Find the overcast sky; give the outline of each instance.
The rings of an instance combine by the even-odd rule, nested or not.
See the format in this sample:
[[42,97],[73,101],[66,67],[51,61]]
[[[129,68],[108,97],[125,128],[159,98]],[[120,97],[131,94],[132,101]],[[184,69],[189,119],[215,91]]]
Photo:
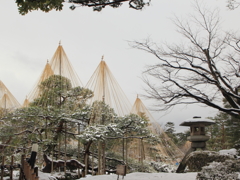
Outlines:
[[[144,93],[142,89],[144,85],[140,77],[145,65],[157,62],[157,59],[149,54],[132,48],[128,45],[128,41],[140,41],[150,37],[150,38],[159,43],[164,42],[178,42],[180,37],[170,19],[175,15],[179,17],[187,17],[193,10],[192,6],[193,0],[152,0],[151,5],[143,10],[138,11],[128,8],[127,2],[122,7],[115,9],[107,7],[100,12],[94,12],[91,8],[83,7],[77,8],[73,11],[69,9],[70,4],[65,4],[63,11],[52,11],[48,13],[37,11],[32,12],[24,16],[19,14],[14,0],[1,0],[0,13],[0,20],[1,24],[0,35],[0,79],[18,100],[22,104],[26,96],[32,89],[40,75],[47,61],[51,59],[60,41],[69,59],[83,84],[85,85],[98,65],[103,54],[105,60],[113,74],[132,104],[133,104],[137,95]],[[152,113],[156,120],[162,124],[168,121],[172,121],[176,123],[177,129],[180,122],[195,115],[199,115],[203,117],[214,116],[217,111],[207,108],[202,108],[198,106],[177,107],[171,112],[166,115],[163,113]],[[215,8],[219,8],[222,21],[222,26],[224,30],[231,30],[238,31],[240,28],[238,17],[240,17],[240,8],[233,11],[226,9],[226,0],[202,0],[210,7]],[[150,102],[142,98],[143,103],[148,107],[152,106]]]

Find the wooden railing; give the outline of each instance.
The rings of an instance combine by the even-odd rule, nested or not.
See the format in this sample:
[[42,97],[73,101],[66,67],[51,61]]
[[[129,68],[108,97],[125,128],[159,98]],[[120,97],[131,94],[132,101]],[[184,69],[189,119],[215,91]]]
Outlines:
[[3,180],[5,175],[4,170],[7,169],[9,170],[9,180],[13,180],[13,170],[16,169],[17,169],[21,166],[18,164],[14,164],[14,156],[11,156],[11,160],[10,164],[6,165],[5,162],[5,158],[7,157],[3,156],[2,157],[2,161],[0,167],[1,167],[0,180]]

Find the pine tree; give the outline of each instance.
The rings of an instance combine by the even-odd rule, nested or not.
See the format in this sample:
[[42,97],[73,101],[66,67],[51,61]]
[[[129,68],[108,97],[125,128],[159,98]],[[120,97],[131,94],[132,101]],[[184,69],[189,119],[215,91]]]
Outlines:
[[[217,123],[209,127],[208,128],[208,132],[210,135],[210,140],[206,143],[208,143],[208,147],[213,150],[227,149],[232,148],[237,148],[239,149],[238,145],[240,141],[239,142],[240,134],[240,123],[239,119],[235,117],[223,112],[219,112],[215,117],[211,118],[209,118],[213,120]],[[226,100],[223,100],[224,106],[225,107],[229,107],[228,102],[227,104]]]

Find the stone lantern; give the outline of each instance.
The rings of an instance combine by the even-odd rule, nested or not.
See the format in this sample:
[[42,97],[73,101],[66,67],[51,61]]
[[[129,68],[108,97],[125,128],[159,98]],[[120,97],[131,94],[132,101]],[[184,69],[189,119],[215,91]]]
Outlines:
[[183,173],[186,167],[186,158],[191,152],[196,151],[197,148],[200,148],[204,150],[206,147],[206,141],[210,140],[209,139],[209,136],[206,136],[205,129],[205,127],[210,125],[215,124],[215,122],[211,120],[207,119],[204,119],[199,116],[193,116],[195,117],[185,120],[182,124],[181,122],[180,126],[190,126],[190,135],[187,139],[191,142],[191,147],[185,155],[178,167],[177,171],[175,172],[179,173]]
[[195,148],[200,148],[204,150],[206,147],[206,141],[210,140],[209,139],[209,136],[206,136],[205,131],[205,127],[211,125],[215,123],[214,121],[206,119],[203,119],[199,116],[194,116],[193,118],[185,120],[184,122],[179,125],[182,126],[190,126],[190,135],[187,139],[191,142],[191,148],[197,149]]

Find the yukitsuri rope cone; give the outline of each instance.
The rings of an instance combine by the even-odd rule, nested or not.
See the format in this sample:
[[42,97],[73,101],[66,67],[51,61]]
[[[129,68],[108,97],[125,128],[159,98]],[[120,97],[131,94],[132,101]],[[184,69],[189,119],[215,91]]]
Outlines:
[[[127,151],[125,154],[125,161],[128,157],[139,161],[145,159],[149,161],[160,161],[165,163],[174,164],[182,158],[183,154],[171,140],[164,132],[160,126],[154,119],[142,102],[138,97],[132,107],[131,104],[107,65],[103,58],[99,64],[91,77],[85,87],[93,91],[94,95],[88,102],[90,106],[96,101],[103,101],[112,108],[118,116],[122,116],[127,115],[131,113],[136,114],[141,117],[145,117],[149,122],[148,129],[156,136],[160,136],[160,143],[150,144],[139,139],[134,140],[125,147]],[[52,78],[56,77],[57,78],[61,77],[68,79],[73,87],[83,86],[72,66],[62,46],[60,43],[50,62],[47,62],[43,71],[41,75],[33,89],[29,94],[26,99],[23,106],[26,107],[37,98],[41,96],[46,95],[46,99],[49,95],[45,94],[41,94],[40,87],[41,89],[41,83],[51,77]],[[117,145],[110,148],[113,151],[117,152],[122,150],[121,145]],[[63,86],[68,86],[67,81],[65,85]]]
[[23,105],[25,107],[27,107],[29,102],[31,102],[35,99],[39,97],[40,95],[39,87],[42,82],[47,79],[51,76],[53,75],[57,75],[62,76],[70,80],[71,84],[72,87],[76,87],[80,86],[83,87],[82,83],[69,60],[61,44],[60,43],[49,63],[48,60],[43,71],[40,77],[32,90],[28,95]]
[[[144,156],[150,161],[159,161],[171,164],[175,164],[175,163],[183,158],[184,154],[173,142],[164,131],[161,127],[159,123],[157,122],[156,121],[143,103],[139,97],[137,97],[133,106],[131,112],[140,116],[143,116],[147,118],[149,122],[148,124],[148,128],[151,132],[153,134],[156,136],[160,137],[160,142],[154,144],[144,143],[144,150],[146,155]],[[139,155],[139,152],[134,153]],[[155,157],[151,155],[155,154]]]
[[0,82],[0,108],[11,110],[13,110],[20,107],[21,106],[20,104],[8,89],[1,80]]
[[131,104],[120,86],[110,70],[106,62],[102,59],[98,66],[89,80],[85,87],[92,90],[94,94],[89,103],[91,104],[95,101],[103,101],[107,104],[112,108],[114,109],[115,113],[116,113],[120,116],[124,116],[125,115],[130,114],[131,108]]

